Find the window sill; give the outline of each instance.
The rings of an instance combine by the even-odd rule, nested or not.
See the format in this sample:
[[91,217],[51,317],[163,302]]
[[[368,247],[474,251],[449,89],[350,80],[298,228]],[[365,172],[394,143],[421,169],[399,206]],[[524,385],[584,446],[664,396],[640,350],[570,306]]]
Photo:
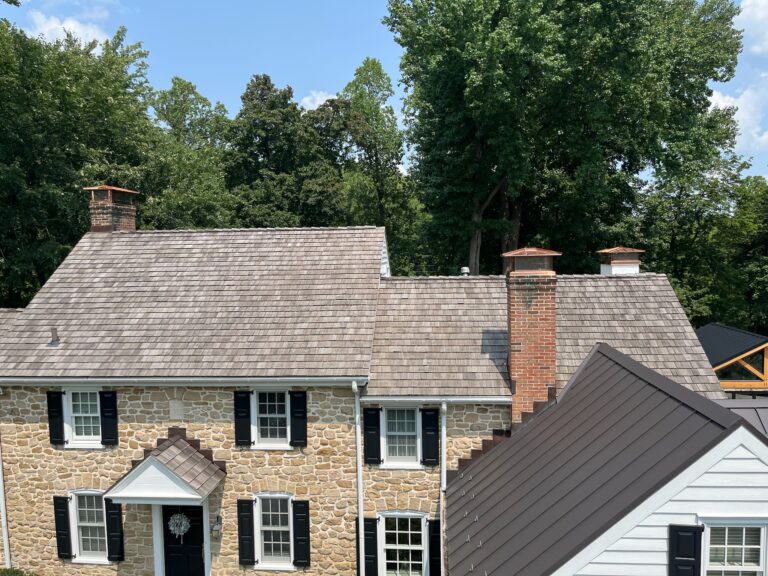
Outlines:
[[110,561],[105,558],[96,558],[80,557],[76,557],[72,559],[72,563],[75,564],[103,565],[109,565]]
[[425,466],[417,462],[410,463],[404,462],[386,462],[386,461],[379,465],[379,469],[400,470],[424,470],[427,468]]
[[291,451],[296,448],[288,444],[254,444],[251,448],[251,450],[257,450],[280,451]]
[[266,563],[264,564],[256,563],[254,567],[256,570],[273,571],[293,572],[297,571],[297,567],[292,564],[272,564]]
[[102,441],[73,441],[71,440],[64,445],[64,449],[104,449],[107,447],[100,442]]

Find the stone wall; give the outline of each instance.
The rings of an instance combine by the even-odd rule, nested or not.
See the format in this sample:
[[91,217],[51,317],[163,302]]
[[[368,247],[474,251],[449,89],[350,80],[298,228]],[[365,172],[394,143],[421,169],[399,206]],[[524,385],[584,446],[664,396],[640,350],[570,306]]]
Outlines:
[[[351,576],[356,573],[356,494],[354,398],[349,389],[314,388],[308,390],[308,447],[286,451],[241,449],[234,445],[233,388],[117,388],[120,446],[97,450],[55,448],[49,444],[45,388],[8,387],[0,398],[0,425],[13,564],[41,576],[118,574],[122,576],[148,576],[153,574],[153,556],[151,507],[142,505],[124,505],[125,562],[108,565],[85,565],[57,559],[52,498],[78,488],[107,489],[131,468],[131,460],[143,458],[143,449],[154,447],[170,426],[186,427],[188,437],[199,439],[203,448],[212,448],[214,459],[227,462],[227,478],[209,498],[211,525],[220,514],[223,525],[222,538],[211,542],[213,574],[226,576],[244,573],[238,562],[236,500],[264,491],[285,492],[310,501],[311,565],[303,574]],[[436,516],[439,493],[439,468],[411,471],[365,468],[366,515],[385,510],[420,510]],[[474,448],[479,448],[492,429],[509,427],[509,406],[478,407],[448,406],[448,457],[451,468]],[[170,420],[170,400],[183,402],[183,419]],[[248,569],[255,576],[275,573]]]

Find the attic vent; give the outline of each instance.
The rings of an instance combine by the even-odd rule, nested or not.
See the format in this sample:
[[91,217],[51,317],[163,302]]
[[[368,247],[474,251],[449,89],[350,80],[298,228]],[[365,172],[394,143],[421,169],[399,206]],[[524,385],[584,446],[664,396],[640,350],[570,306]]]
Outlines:
[[468,267],[461,267],[460,272],[461,276],[469,276],[470,272],[470,268]]

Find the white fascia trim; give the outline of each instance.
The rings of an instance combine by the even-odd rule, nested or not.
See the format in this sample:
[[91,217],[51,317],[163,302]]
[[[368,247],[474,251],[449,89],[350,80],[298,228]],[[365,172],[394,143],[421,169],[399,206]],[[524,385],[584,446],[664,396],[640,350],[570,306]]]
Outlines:
[[512,397],[502,396],[451,396],[447,397],[441,396],[361,396],[360,401],[365,404],[372,404],[372,403],[385,405],[390,404],[408,404],[412,405],[437,404],[486,404],[511,405],[512,401]]
[[553,573],[550,576],[570,576],[576,574],[614,543],[694,481],[740,446],[744,445],[758,458],[768,466],[768,446],[743,426],[740,426],[696,461],[657,491],[588,545]]
[[85,388],[90,387],[113,386],[119,385],[124,386],[174,386],[199,387],[216,385],[225,386],[250,386],[256,388],[263,386],[268,387],[277,385],[323,387],[349,387],[355,380],[359,386],[367,385],[367,376],[362,377],[211,377],[113,377],[109,378],[39,377],[0,377],[0,385],[11,386],[75,386]]
[[133,496],[129,495],[121,496],[120,491],[125,489],[125,486],[130,484],[134,477],[143,473],[145,469],[154,464],[178,487],[180,492],[193,491],[187,482],[166,466],[154,456],[150,455],[141,462],[107,491],[103,496],[117,503],[126,504],[152,504],[175,505],[201,505],[203,500],[208,496],[215,486],[206,494],[192,494],[172,496]]

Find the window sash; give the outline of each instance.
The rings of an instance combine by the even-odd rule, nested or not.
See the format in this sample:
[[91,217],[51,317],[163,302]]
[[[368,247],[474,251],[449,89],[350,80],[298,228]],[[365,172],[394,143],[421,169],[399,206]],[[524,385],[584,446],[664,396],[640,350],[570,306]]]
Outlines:
[[100,406],[99,395],[98,391],[89,391],[76,390],[68,392],[69,419],[69,426],[73,440],[100,441],[101,437]]
[[[426,544],[425,523],[423,517],[415,516],[399,515],[395,516],[383,516],[383,523],[382,562],[385,576],[424,575],[426,565]],[[414,537],[418,533],[418,543],[414,543]],[[403,521],[408,523],[403,529],[402,525]]]
[[275,495],[257,496],[255,517],[256,525],[256,533],[258,537],[258,564],[267,566],[274,565],[291,565],[293,561],[292,509],[290,496]]
[[384,428],[383,433],[385,448],[383,452],[384,462],[418,464],[420,456],[419,443],[419,413],[417,409],[411,408],[386,408],[384,412]]
[[108,553],[107,547],[106,520],[103,497],[100,493],[72,494],[74,503],[73,507],[77,546],[76,557],[106,560]]
[[287,391],[256,391],[253,396],[253,411],[252,428],[255,447],[262,446],[269,446],[284,447],[289,444],[290,436],[290,420],[289,395]]
[[[765,531],[763,526],[730,524],[709,526],[707,531],[706,576],[764,576]],[[751,543],[747,542],[751,531],[754,537],[754,531],[758,531],[755,539],[753,536]],[[754,559],[756,563],[747,563],[749,554]]]

